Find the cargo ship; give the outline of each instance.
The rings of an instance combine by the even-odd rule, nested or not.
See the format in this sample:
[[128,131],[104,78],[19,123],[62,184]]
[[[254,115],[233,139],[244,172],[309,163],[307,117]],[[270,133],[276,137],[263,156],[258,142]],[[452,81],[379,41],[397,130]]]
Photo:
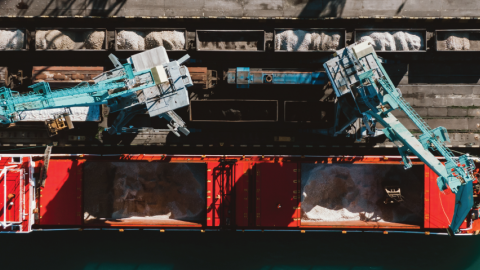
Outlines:
[[[455,195],[449,191],[441,192],[438,188],[435,173],[417,159],[412,156],[413,166],[410,170],[404,170],[399,156],[258,156],[254,155],[222,156],[194,155],[103,155],[73,154],[69,155],[53,154],[46,159],[43,155],[24,154],[20,155],[1,155],[1,233],[25,233],[33,231],[76,230],[156,230],[161,232],[182,230],[209,231],[295,231],[303,233],[314,231],[328,231],[346,233],[355,231],[388,233],[435,234],[445,235],[454,211]],[[474,235],[480,232],[480,221],[478,217],[478,183],[474,183],[475,189],[475,206],[460,227],[459,235]]]

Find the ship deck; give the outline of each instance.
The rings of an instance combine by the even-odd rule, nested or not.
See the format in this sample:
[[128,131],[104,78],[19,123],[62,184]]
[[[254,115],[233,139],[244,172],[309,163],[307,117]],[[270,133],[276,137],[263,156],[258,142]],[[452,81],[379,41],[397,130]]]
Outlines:
[[[108,156],[88,155],[53,155],[50,160],[44,187],[38,187],[40,195],[34,203],[38,211],[32,230],[91,229],[106,229],[213,230],[282,230],[297,231],[322,230],[397,231],[423,233],[443,233],[453,215],[455,196],[452,192],[439,192],[435,174],[418,160],[413,159],[413,169],[404,170],[398,157],[378,156],[305,157],[287,156],[183,156],[161,155],[112,155]],[[384,187],[392,185],[399,186],[405,201],[391,206],[383,203],[386,197]],[[473,233],[480,229],[480,223],[467,218],[461,228],[465,232]],[[32,156],[38,171],[43,161],[37,156]]]

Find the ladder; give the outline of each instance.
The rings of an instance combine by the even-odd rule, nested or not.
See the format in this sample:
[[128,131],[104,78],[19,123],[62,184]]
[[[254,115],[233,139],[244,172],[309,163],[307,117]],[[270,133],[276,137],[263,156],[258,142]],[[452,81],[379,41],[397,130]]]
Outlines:
[[44,153],[44,163],[41,169],[41,171],[39,181],[41,185],[41,187],[45,187],[45,185],[47,174],[50,157],[52,150],[53,146],[51,145],[47,145],[47,146]]

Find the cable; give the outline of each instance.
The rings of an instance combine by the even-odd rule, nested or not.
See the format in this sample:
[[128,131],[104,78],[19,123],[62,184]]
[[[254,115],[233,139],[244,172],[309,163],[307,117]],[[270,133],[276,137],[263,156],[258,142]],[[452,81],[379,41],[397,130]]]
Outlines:
[[455,152],[462,155],[464,155],[466,154],[455,150],[449,149],[453,152]]
[[440,204],[442,208],[444,214],[447,219],[449,224],[451,224],[450,220],[447,215],[445,211],[443,206],[441,194],[443,192],[439,191],[438,195],[439,193],[439,196]]
[[[455,152],[462,155],[466,155],[468,153],[464,153],[454,150],[450,149],[450,151]],[[480,159],[480,157],[471,155],[469,153],[470,156],[476,158]]]

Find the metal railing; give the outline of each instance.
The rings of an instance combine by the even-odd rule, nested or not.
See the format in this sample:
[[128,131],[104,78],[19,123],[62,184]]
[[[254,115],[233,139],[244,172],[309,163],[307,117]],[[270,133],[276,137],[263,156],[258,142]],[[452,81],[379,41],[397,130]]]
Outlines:
[[0,173],[0,179],[3,175],[4,196],[3,217],[4,217],[3,221],[0,221],[0,224],[4,229],[12,225],[21,223],[21,221],[7,221],[7,195],[8,197],[7,190],[7,173],[9,169],[16,168],[17,166],[15,165],[11,165],[13,166],[5,166]]

